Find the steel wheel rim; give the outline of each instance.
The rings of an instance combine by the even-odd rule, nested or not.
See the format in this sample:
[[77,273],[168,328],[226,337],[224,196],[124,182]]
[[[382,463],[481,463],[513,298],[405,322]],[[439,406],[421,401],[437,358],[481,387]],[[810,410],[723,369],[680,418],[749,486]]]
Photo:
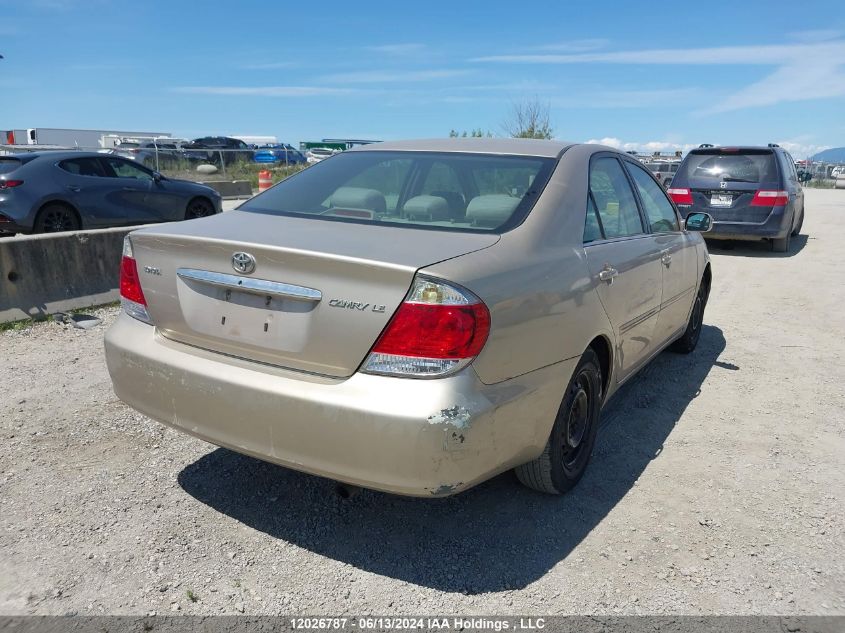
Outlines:
[[563,435],[562,460],[565,470],[573,470],[584,456],[591,425],[593,394],[592,384],[589,375],[585,372],[581,372],[577,377],[573,386],[575,391],[569,410],[566,415],[566,427]]

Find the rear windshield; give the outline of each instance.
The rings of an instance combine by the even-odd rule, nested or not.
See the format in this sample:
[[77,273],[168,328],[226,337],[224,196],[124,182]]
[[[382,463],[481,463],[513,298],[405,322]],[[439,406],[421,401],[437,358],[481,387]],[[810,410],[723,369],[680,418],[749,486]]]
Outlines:
[[275,215],[294,215],[325,220],[363,222],[443,230],[496,232],[510,229],[522,222],[546,184],[556,160],[549,158],[453,153],[359,151],[338,154],[308,168],[240,206],[238,210]]
[[778,174],[774,154],[767,150],[744,150],[736,151],[712,150],[690,152],[678,173],[678,180],[686,176],[694,185],[696,181],[721,182],[737,182],[758,183],[778,180]]

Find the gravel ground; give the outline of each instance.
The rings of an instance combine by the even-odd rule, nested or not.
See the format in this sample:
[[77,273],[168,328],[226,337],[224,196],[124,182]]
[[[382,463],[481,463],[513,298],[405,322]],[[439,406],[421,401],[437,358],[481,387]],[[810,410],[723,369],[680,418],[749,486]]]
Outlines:
[[455,497],[439,500],[408,499],[366,491],[347,501],[335,496],[331,482],[257,461],[168,430],[124,406],[112,394],[102,354],[102,332],[118,313],[114,308],[97,311],[105,325],[86,331],[50,322],[0,334],[4,386],[0,398],[0,614],[286,613],[638,614],[845,614],[845,540],[843,536],[845,386],[845,286],[832,269],[845,243],[845,191],[807,190],[807,220],[790,256],[776,256],[760,245],[713,248],[714,285],[699,349],[690,357],[664,353],[618,395],[607,410],[590,470],[573,494],[557,499],[523,489],[509,473]]

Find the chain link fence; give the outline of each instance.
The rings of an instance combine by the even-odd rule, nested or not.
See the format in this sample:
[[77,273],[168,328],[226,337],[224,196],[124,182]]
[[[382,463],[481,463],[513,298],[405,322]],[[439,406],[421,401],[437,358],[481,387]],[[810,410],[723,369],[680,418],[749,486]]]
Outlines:
[[51,145],[0,145],[0,155],[10,155],[39,151],[73,151],[97,153],[105,157],[114,156],[124,158],[149,171],[160,173],[166,177],[205,182],[216,180],[248,180],[253,188],[258,187],[259,171],[270,171],[273,181],[279,181],[305,168],[309,164],[305,155],[299,151],[284,147],[257,147],[245,149],[229,149],[209,147],[199,147],[189,143],[183,144],[160,142],[145,143],[122,143],[112,148],[94,147],[67,147]]

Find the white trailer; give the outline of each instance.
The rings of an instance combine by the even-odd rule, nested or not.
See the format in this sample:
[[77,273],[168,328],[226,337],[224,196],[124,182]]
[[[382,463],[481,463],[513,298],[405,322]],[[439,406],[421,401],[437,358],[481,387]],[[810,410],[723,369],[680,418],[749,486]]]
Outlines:
[[15,145],[45,145],[94,149],[104,147],[104,137],[171,137],[169,132],[147,132],[112,130],[96,130],[49,128],[29,128],[12,130]]

